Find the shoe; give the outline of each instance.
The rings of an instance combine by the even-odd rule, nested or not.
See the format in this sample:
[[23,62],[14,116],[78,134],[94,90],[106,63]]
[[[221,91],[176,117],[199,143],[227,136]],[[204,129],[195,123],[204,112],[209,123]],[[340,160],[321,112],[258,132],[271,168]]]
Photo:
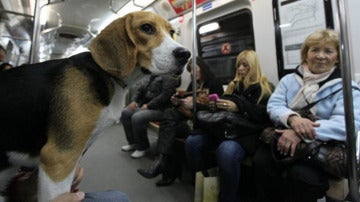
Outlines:
[[134,151],[135,149],[135,144],[130,144],[132,145],[126,145],[121,147],[121,150],[126,152],[130,151]]
[[160,154],[153,162],[150,168],[146,169],[138,169],[137,172],[141,175],[146,178],[153,178],[157,176],[162,173],[162,166],[164,162],[163,154]]
[[170,157],[168,157],[164,166],[163,170],[163,174],[162,179],[156,182],[156,186],[168,186],[174,183],[174,182],[177,178],[181,179],[182,173],[182,169],[180,164],[174,158]]
[[169,176],[163,175],[162,179],[156,182],[156,186],[160,186],[158,187],[164,186],[168,186],[174,183],[177,178],[179,178],[180,181],[181,177],[182,176]]
[[131,155],[131,157],[135,159],[142,158],[144,155],[145,157],[146,151],[144,150],[135,150]]

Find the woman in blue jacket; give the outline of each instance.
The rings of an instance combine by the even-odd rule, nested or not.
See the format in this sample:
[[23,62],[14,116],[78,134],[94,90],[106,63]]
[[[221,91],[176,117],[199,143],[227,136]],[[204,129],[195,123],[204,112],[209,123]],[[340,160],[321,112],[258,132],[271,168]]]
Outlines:
[[[267,111],[271,119],[276,126],[281,126],[285,128],[284,130],[277,130],[276,132],[281,135],[277,143],[277,149],[280,154],[294,156],[297,146],[302,142],[311,142],[312,140],[331,141],[346,141],[346,135],[345,116],[342,86],[341,71],[337,64],[339,60],[339,38],[337,33],[332,30],[319,30],[308,36],[302,46],[301,53],[301,65],[297,67],[294,73],[284,76],[280,81],[269,101],[267,107]],[[258,149],[254,158],[254,163],[256,171],[258,190],[258,196],[260,196],[260,201],[303,201],[312,202],[324,196],[326,191],[329,187],[328,183],[329,175],[319,167],[304,160],[297,161],[287,167],[273,161],[269,147],[263,146]],[[353,99],[356,131],[360,130],[360,95],[359,86],[353,81]],[[311,103],[318,101],[322,100],[314,105],[310,110],[317,120],[313,121],[300,115],[296,111]]]

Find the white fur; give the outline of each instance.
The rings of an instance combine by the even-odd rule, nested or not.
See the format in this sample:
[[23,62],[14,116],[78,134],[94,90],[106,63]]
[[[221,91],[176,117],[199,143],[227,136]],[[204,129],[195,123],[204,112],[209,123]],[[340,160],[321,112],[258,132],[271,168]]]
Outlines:
[[61,194],[70,191],[76,167],[73,170],[65,179],[59,182],[55,182],[51,179],[49,177],[43,169],[39,165],[39,171],[38,192],[38,201],[41,202],[48,202]]
[[178,43],[173,39],[172,39],[168,33],[164,33],[165,36],[162,42],[158,47],[154,48],[152,52],[153,54],[152,66],[149,70],[154,74],[162,74],[166,72],[173,72],[178,68],[178,64],[176,62],[175,56],[174,56],[172,51],[177,48],[180,47],[184,47]]

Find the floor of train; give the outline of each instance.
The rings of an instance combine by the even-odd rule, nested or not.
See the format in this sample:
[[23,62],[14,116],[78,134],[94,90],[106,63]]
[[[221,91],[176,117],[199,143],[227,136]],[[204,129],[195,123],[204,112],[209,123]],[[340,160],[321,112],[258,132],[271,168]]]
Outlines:
[[[131,153],[121,151],[121,147],[127,143],[125,137],[123,129],[121,125],[116,125],[106,129],[89,149],[81,160],[81,166],[85,168],[84,178],[79,186],[80,190],[87,192],[92,192],[110,190],[118,190],[127,194],[132,202],[146,202],[150,201],[157,202],[190,202],[194,201],[194,179],[189,168],[184,167],[182,179],[176,181],[173,185],[165,187],[156,187],[155,182],[161,178],[161,176],[151,179],[144,178],[137,173],[137,168],[145,168],[149,166],[154,158],[157,134],[149,129],[149,138],[151,146],[146,156],[140,159],[132,159],[130,156]],[[246,197],[241,193],[243,201],[248,202],[254,201],[254,196],[249,196],[247,192]],[[317,202],[323,202],[323,199]]]
[[127,194],[132,202],[164,201],[169,202],[191,202],[194,198],[194,188],[190,174],[184,173],[181,181],[177,180],[172,186],[162,187],[156,187],[155,182],[162,178],[161,176],[151,179],[147,179],[139,175],[136,170],[139,168],[145,168],[149,166],[153,160],[156,140],[156,134],[149,129],[149,138],[151,145],[148,155],[140,159],[132,159],[130,156],[131,153],[121,151],[121,146],[127,144],[123,130],[121,125],[116,125],[105,130],[90,148],[83,157],[80,164],[85,169],[84,178],[79,187],[82,191],[91,192],[110,190],[118,190]]

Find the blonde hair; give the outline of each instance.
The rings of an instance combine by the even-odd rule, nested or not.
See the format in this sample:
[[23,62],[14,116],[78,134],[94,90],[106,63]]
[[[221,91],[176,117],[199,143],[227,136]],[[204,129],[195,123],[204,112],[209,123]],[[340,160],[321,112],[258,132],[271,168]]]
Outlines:
[[[243,82],[245,90],[246,89],[251,85],[258,83],[260,83],[259,84],[261,88],[261,94],[257,102],[258,104],[265,97],[269,96],[272,92],[272,87],[271,87],[267,78],[263,73],[261,68],[260,65],[258,57],[255,51],[251,50],[244,50],[238,54],[235,67],[236,67],[236,72],[235,77],[229,84],[224,94],[232,94],[235,89],[237,87],[236,83]],[[237,68],[242,60],[244,60],[248,63],[249,67],[249,71],[247,75],[243,78],[239,76],[238,72],[238,68]]]
[[329,29],[324,29],[322,30],[318,30],[311,34],[307,37],[302,45],[301,50],[301,64],[306,64],[306,60],[308,51],[311,46],[314,46],[324,44],[330,44],[334,45],[337,51],[339,58],[339,36],[337,32],[333,30]]

